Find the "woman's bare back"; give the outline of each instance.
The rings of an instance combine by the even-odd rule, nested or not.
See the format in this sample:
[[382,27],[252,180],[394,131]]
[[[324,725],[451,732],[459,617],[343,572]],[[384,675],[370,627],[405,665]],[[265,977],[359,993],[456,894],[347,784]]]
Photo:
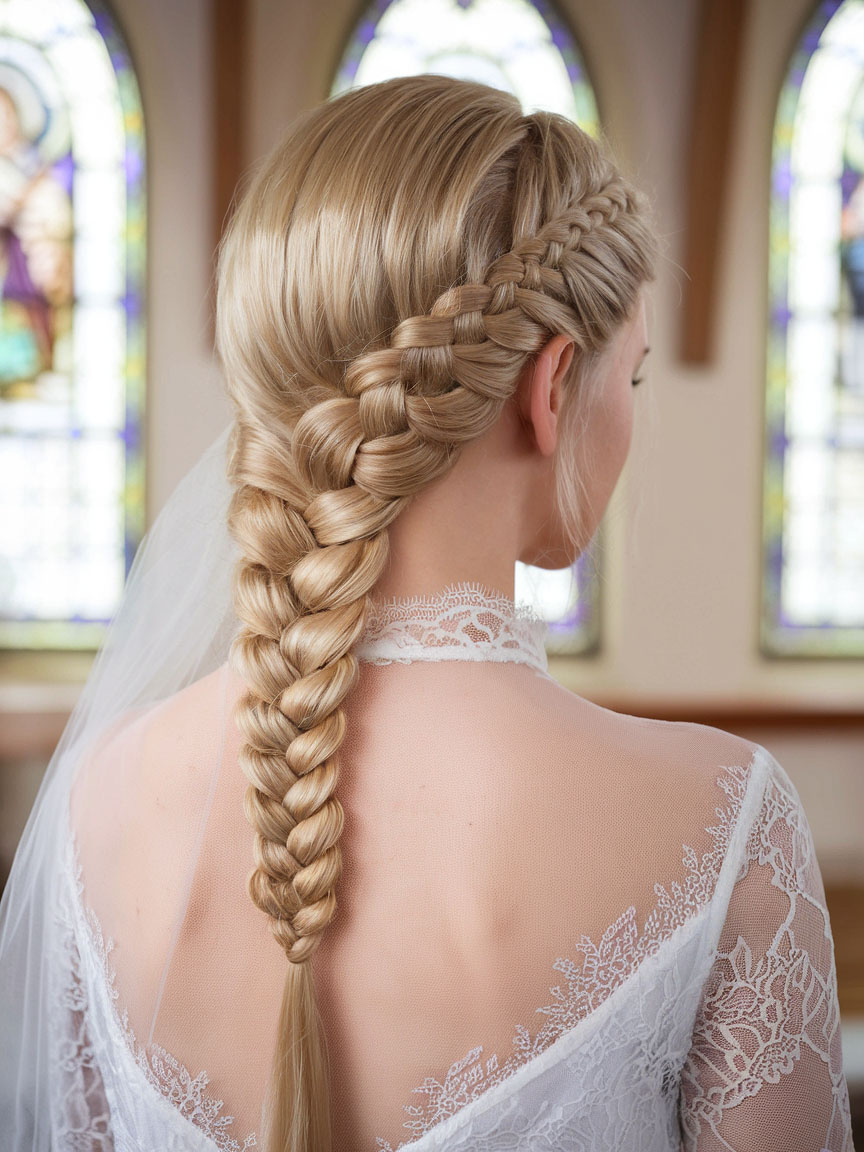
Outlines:
[[[521,1062],[512,1042],[520,1025],[534,1036],[547,1024],[558,958],[578,960],[618,922],[619,968],[634,960],[634,941],[658,906],[655,886],[685,882],[685,845],[701,856],[712,849],[711,817],[723,795],[716,781],[724,765],[748,765],[754,746],[719,729],[622,716],[575,696],[531,664],[443,660],[384,666],[364,663],[346,704],[348,732],[340,757],[339,797],[345,811],[338,913],[312,960],[331,1064],[335,1146],[343,1152],[372,1152],[378,1137],[396,1147],[428,1124],[450,1067],[481,1045],[477,1068]],[[118,737],[82,777],[78,810],[93,813],[105,799],[111,760],[122,754],[127,775],[123,796],[138,803],[119,823],[126,833],[98,840],[99,821],[87,822],[84,874],[92,904],[111,918],[120,1002],[131,987],[130,1021],[138,1035],[170,1053],[193,1076],[206,1070],[208,1099],[221,1099],[235,1140],[259,1130],[287,961],[244,888],[253,860],[253,834],[242,809],[247,782],[236,760],[240,738],[229,712],[243,684],[227,665],[177,694]],[[204,828],[183,815],[208,811]],[[111,876],[100,865],[100,852],[110,853]]]

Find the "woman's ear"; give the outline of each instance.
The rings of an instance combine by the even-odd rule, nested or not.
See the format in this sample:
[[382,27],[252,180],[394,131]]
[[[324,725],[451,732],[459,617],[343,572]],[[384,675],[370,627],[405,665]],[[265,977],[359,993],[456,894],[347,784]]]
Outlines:
[[524,377],[520,381],[521,401],[520,408],[527,424],[531,425],[537,445],[543,455],[548,456],[554,452],[557,436],[557,425],[561,399],[561,389],[573,359],[575,346],[573,340],[559,333],[549,341],[526,367]]

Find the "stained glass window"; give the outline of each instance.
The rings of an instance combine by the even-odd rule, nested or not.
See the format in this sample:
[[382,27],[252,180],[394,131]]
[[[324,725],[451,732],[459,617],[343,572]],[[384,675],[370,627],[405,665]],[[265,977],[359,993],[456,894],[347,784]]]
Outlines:
[[780,96],[774,130],[770,235],[770,324],[767,363],[762,645],[773,655],[864,656],[864,1],[829,0],[818,5],[796,46]]
[[[595,96],[571,32],[552,6],[544,0],[375,0],[362,16],[344,52],[330,95],[397,76],[430,72],[478,81],[516,94],[525,112],[543,109],[567,116],[595,137],[599,128]],[[593,549],[587,549],[572,569],[547,570],[516,563],[516,600],[533,605],[549,622],[549,653],[584,653],[596,646],[599,633],[599,583]]]
[[144,529],[143,462],[140,443],[144,377],[143,285],[145,248],[143,123],[140,96],[127,49],[109,11],[97,0],[88,5],[81,0],[0,0],[0,522],[0,646],[7,648],[96,648],[114,611]]

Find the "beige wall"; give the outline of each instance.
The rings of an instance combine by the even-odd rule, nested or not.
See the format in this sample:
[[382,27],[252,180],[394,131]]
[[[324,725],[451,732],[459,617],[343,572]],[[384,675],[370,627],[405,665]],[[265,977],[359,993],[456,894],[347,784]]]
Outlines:
[[[655,198],[668,258],[653,289],[648,380],[637,395],[637,424],[633,452],[609,511],[604,549],[606,602],[603,649],[598,656],[554,667],[572,689],[600,698],[690,703],[817,701],[862,709],[864,662],[767,661],[757,651],[758,585],[769,151],[774,106],[786,59],[808,5],[804,0],[751,0],[742,67],[716,319],[716,358],[708,368],[687,368],[676,361],[683,285],[684,181],[690,90],[694,64],[695,4],[684,0],[570,0],[561,6],[569,12],[594,81],[606,130],[624,168]],[[230,417],[208,342],[207,291],[211,271],[209,55],[205,0],[114,0],[140,70],[150,146],[149,447],[150,520],[179,478]],[[339,0],[252,0],[248,105],[249,162],[268,149],[297,110],[323,98],[358,6]],[[754,731],[781,758],[802,793],[826,870],[864,876],[864,734],[827,731],[803,736]]]
[[231,417],[216,363],[211,353],[207,295],[211,266],[213,227],[211,219],[211,156],[209,0],[147,0],[118,0],[114,5],[138,70],[147,134],[149,291],[147,301],[148,349],[148,387],[146,427],[148,524],[152,522],[178,480]]

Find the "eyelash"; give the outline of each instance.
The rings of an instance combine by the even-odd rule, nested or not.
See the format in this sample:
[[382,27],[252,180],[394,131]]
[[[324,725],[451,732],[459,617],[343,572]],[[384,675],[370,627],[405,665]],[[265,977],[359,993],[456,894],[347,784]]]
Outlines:
[[634,387],[640,384],[644,379],[644,377],[640,377],[631,380],[631,383]]

